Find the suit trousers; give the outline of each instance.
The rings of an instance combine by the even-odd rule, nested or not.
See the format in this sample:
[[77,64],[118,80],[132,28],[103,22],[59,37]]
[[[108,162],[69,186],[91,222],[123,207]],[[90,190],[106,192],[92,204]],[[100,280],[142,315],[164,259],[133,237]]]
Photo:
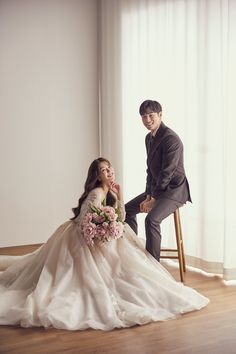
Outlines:
[[[145,219],[146,245],[147,250],[155,259],[160,260],[161,240],[161,222],[171,214],[178,208],[184,204],[177,201],[162,197],[162,198],[157,199],[151,211],[147,215]],[[146,194],[142,193],[130,201],[125,205],[126,215],[125,221],[133,230],[137,234],[138,232],[138,228],[136,215],[140,212],[140,203],[146,199]]]

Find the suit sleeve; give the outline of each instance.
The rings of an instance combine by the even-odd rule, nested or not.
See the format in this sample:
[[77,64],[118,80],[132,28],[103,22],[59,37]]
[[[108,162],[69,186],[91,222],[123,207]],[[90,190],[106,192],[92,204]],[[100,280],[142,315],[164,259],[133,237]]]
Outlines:
[[[147,165],[146,176],[146,188],[145,193],[150,195],[151,193],[151,185],[152,177],[149,169]],[[145,142],[147,154],[147,157],[149,152],[148,145],[148,136],[146,136]]]
[[150,195],[151,193],[150,184],[151,186],[151,178],[148,167],[146,171],[147,172],[146,183],[146,189],[145,191],[146,195]]
[[179,160],[182,155],[183,151],[183,145],[181,141],[178,137],[169,135],[164,140],[162,144],[163,151],[163,155],[161,171],[160,171],[158,180],[157,181],[156,187],[153,193],[154,197],[156,196],[159,191],[165,191],[170,182],[171,179],[178,165]]

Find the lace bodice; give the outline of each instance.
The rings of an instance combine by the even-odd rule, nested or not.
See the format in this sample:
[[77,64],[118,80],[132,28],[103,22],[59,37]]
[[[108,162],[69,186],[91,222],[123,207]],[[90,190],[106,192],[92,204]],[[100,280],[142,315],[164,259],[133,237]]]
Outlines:
[[[97,208],[101,207],[103,202],[106,197],[105,193],[104,193],[103,189],[98,187],[94,189],[90,192],[85,200],[82,205],[80,213],[76,219],[74,220],[79,224],[80,224],[84,217],[86,213],[90,211],[90,205],[93,205],[97,207]],[[125,219],[125,212],[124,203],[121,201],[117,200],[116,203],[115,207],[120,209],[120,215],[123,222]]]

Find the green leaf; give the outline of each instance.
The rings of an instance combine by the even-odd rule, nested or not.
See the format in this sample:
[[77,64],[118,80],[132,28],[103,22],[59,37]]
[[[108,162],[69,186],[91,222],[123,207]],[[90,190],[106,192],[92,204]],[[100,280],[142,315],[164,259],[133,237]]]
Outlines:
[[94,206],[92,205],[90,205],[90,208],[91,210],[99,215],[100,215],[100,210]]

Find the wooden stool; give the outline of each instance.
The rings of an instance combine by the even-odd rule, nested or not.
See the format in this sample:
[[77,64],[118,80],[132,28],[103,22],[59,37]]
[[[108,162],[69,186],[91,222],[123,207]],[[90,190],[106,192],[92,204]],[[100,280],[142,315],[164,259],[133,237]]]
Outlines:
[[175,249],[161,249],[161,252],[177,252],[177,254],[172,256],[171,254],[170,256],[164,255],[160,255],[160,258],[177,259],[178,259],[179,263],[179,267],[180,275],[181,282],[184,282],[184,272],[186,272],[186,268],[184,251],[183,244],[182,232],[180,218],[179,208],[177,208],[173,214],[174,214],[174,222],[175,226],[176,242],[177,248]]

